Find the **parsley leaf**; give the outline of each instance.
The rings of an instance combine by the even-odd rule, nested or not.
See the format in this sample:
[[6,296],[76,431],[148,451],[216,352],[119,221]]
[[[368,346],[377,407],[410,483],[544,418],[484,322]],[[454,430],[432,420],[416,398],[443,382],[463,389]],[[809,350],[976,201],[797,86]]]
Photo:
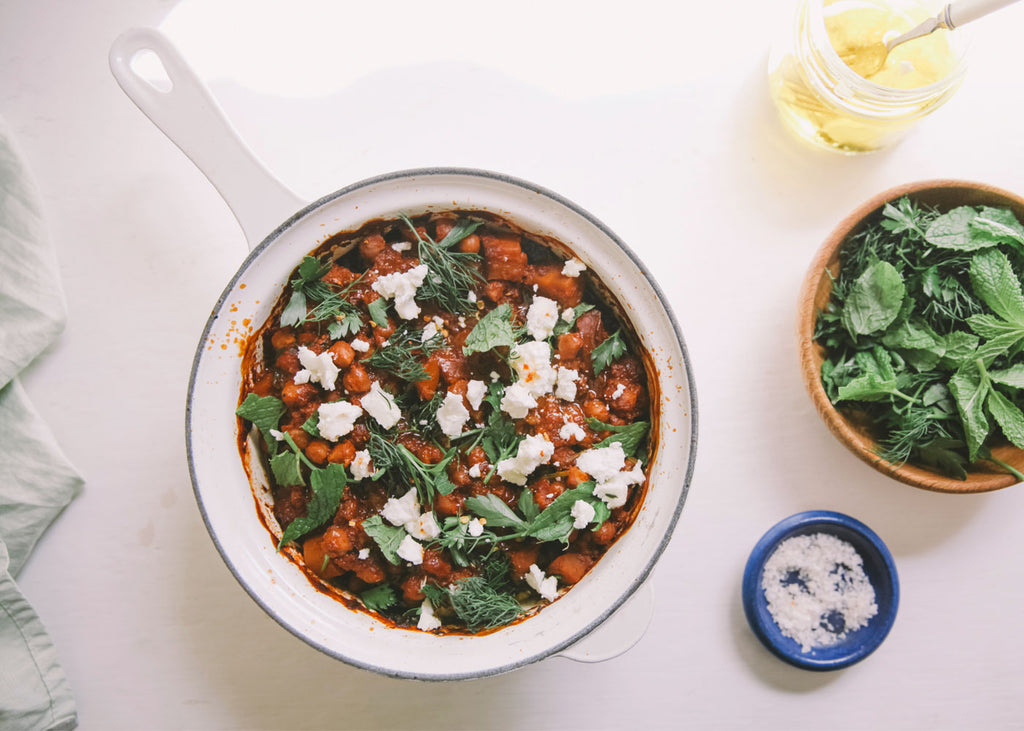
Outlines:
[[337,464],[328,464],[325,468],[312,470],[310,480],[313,496],[307,506],[307,515],[293,520],[285,530],[279,544],[279,548],[285,544],[298,538],[321,526],[333,517],[337,510],[347,483],[347,478],[344,466]]
[[382,613],[394,607],[397,603],[398,599],[394,588],[388,584],[382,584],[362,592],[359,596],[366,608],[372,611]]
[[550,541],[560,541],[567,544],[569,535],[572,531],[575,520],[571,514],[572,506],[580,499],[594,504],[595,499],[593,496],[595,485],[594,481],[588,481],[571,490],[567,490],[557,497],[532,521],[523,529],[516,533],[516,537],[532,537],[541,542]]
[[394,565],[399,565],[401,560],[397,553],[398,548],[407,534],[404,527],[385,524],[380,515],[375,515],[362,522],[362,526],[367,535],[374,540],[387,560]]
[[486,352],[497,347],[512,347],[516,343],[511,322],[512,310],[508,303],[504,303],[485,314],[476,324],[465,339],[463,347],[463,354],[468,356],[474,353]]
[[369,303],[368,308],[369,314],[372,321],[381,327],[388,327],[387,309],[388,303],[384,297],[380,297]]
[[283,402],[278,398],[271,396],[260,397],[254,393],[249,393],[236,411],[236,415],[251,422],[263,434],[264,440],[271,455],[275,454],[278,447],[277,440],[269,433],[271,429],[277,429],[281,419],[287,410]]
[[626,347],[621,338],[620,330],[607,338],[592,351],[591,358],[595,375],[599,374],[613,362],[622,356],[626,352]]
[[583,314],[595,308],[593,304],[581,304],[573,308],[573,315],[571,321],[567,321],[560,316],[552,332],[552,336],[556,337],[571,331],[579,317]]

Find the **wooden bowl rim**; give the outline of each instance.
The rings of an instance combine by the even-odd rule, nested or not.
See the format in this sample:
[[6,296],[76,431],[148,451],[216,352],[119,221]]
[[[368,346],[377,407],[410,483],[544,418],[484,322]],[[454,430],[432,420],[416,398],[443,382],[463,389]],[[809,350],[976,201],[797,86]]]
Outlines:
[[[883,459],[874,451],[875,443],[853,427],[831,403],[820,380],[820,370],[823,359],[822,348],[814,342],[813,335],[818,309],[815,302],[826,266],[841,246],[863,221],[886,204],[905,195],[921,193],[925,191],[965,189],[974,194],[1003,199],[1024,210],[1024,198],[1014,193],[988,184],[956,179],[933,179],[902,184],[879,193],[857,207],[834,228],[814,256],[801,285],[798,304],[797,329],[801,373],[806,388],[817,411],[832,433],[859,458],[880,472],[906,484],[930,491],[961,494],[985,492],[1004,488],[1019,482],[1013,475],[1002,472],[971,472],[964,481],[949,478],[910,464],[898,465]],[[1024,451],[1008,445],[996,448],[994,452],[1002,461],[1011,462],[1019,469],[1024,466]]]

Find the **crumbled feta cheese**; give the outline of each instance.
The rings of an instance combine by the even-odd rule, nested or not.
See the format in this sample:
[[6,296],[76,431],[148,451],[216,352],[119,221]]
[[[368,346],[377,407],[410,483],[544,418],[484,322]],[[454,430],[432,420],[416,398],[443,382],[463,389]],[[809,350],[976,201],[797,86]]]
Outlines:
[[614,442],[608,447],[587,450],[577,458],[576,464],[578,468],[594,478],[597,484],[594,490],[594,495],[605,502],[609,508],[617,508],[625,504],[630,485],[642,483],[645,477],[638,461],[631,470],[625,472],[621,471],[625,464],[625,455],[620,442]]
[[318,430],[321,436],[329,441],[336,441],[341,437],[351,432],[357,419],[363,414],[363,409],[359,406],[343,400],[335,402],[321,404],[318,408]]
[[557,384],[555,390],[555,396],[559,398],[570,402],[575,400],[577,393],[577,386],[576,381],[579,375],[578,370],[565,368],[560,366],[557,369]]
[[535,293],[538,291],[539,287],[539,285],[535,283],[532,287],[532,291]]
[[354,351],[365,353],[369,351],[371,345],[367,341],[360,338],[355,338],[357,339],[352,340],[350,344]]
[[516,346],[513,350],[509,363],[518,375],[518,383],[524,383],[528,389],[531,396],[536,397],[549,393],[555,385],[557,378],[557,373],[551,362],[551,351],[550,346],[546,341],[536,340]]
[[535,564],[531,564],[528,574],[525,577],[526,583],[540,595],[544,599],[548,601],[554,601],[557,596],[557,578],[553,576],[547,577],[543,571]]
[[625,391],[625,384],[620,382],[616,387],[616,388],[612,395],[612,400],[615,400],[622,396]]
[[430,631],[438,629],[442,626],[441,621],[435,616],[433,606],[429,599],[425,598],[420,607],[420,615],[416,625],[418,629],[424,631]]
[[527,314],[527,330],[535,340],[544,340],[551,336],[553,330],[558,321],[559,315],[557,302],[542,296],[535,296],[529,308]]
[[470,290],[467,294],[467,299],[470,303],[474,303],[477,301],[477,297],[474,291]]
[[276,429],[269,429],[268,431],[271,437],[272,437],[277,441],[284,441],[284,434],[280,431]]
[[445,320],[441,317],[435,315],[432,320],[436,327],[440,329],[445,327]]
[[500,379],[500,375],[495,371],[491,371],[489,375],[491,382],[495,382],[499,380]]
[[467,385],[467,389],[466,398],[470,406],[474,410],[479,410],[483,400],[487,392],[487,386],[482,380],[470,380]]
[[464,316],[459,316],[458,320],[458,324],[460,328],[465,328],[466,326],[466,320]]
[[462,431],[463,426],[468,420],[470,415],[464,404],[462,396],[448,391],[442,404],[436,412],[437,421],[443,433],[450,438],[458,436]]
[[478,519],[474,518],[467,523],[467,531],[470,536],[475,537],[482,535],[484,528],[482,523]]
[[357,558],[360,560],[365,560],[369,558],[370,554],[370,548],[363,548],[358,551]]
[[482,473],[480,464],[474,464],[469,468],[468,472],[469,476],[475,479],[480,478]]
[[380,512],[381,517],[394,526],[403,526],[408,523],[419,519],[420,511],[415,488],[411,488],[407,493],[400,498],[389,498]]
[[586,266],[578,259],[574,258],[565,262],[561,273],[566,276],[573,278],[578,277],[582,272],[586,270]]
[[587,527],[595,518],[596,512],[593,506],[589,503],[583,500],[577,500],[573,505],[570,511],[570,515],[575,519],[573,526],[575,530],[581,530]]
[[396,552],[398,556],[413,565],[420,565],[423,561],[423,546],[419,543],[410,535],[405,535]]
[[530,394],[528,386],[523,381],[518,381],[507,388],[500,402],[500,408],[514,419],[521,419],[526,417],[530,409],[537,407],[537,402]]
[[567,308],[562,311],[561,316],[562,320],[568,323],[573,323],[575,318],[575,312],[574,308]]
[[420,309],[415,300],[416,289],[422,284],[428,273],[427,265],[420,264],[407,271],[388,274],[380,277],[371,284],[372,289],[383,297],[394,300],[395,310],[400,317],[407,320],[415,318],[419,315]]
[[330,391],[334,389],[339,370],[335,364],[331,353],[327,350],[318,355],[305,346],[298,346],[298,359],[303,368],[296,375],[294,380],[296,384],[312,382],[317,382],[326,390]]
[[497,466],[497,473],[503,480],[521,486],[525,485],[528,477],[539,465],[549,463],[553,455],[554,445],[543,435],[529,435],[519,445],[515,456],[500,461]]
[[361,398],[361,407],[376,420],[384,429],[391,429],[401,418],[402,414],[400,409],[391,395],[381,389],[378,382],[373,382],[370,391]]
[[422,332],[421,338],[421,342],[425,342],[429,340],[434,337],[438,333],[438,329],[437,325],[433,322],[429,322],[424,328]]
[[350,468],[353,480],[360,481],[372,476],[374,472],[371,457],[368,450],[361,450],[356,452],[350,466]]
[[397,242],[391,245],[394,250],[398,252],[404,252],[412,248],[412,244],[410,242],[402,241],[401,242]]
[[405,528],[408,533],[415,538],[421,540],[431,540],[438,537],[441,532],[432,511],[427,511],[414,520],[410,521],[405,524]]
[[559,437],[564,440],[570,441],[574,440],[578,442],[583,440],[586,436],[586,432],[577,424],[574,422],[568,420],[564,422],[559,431]]

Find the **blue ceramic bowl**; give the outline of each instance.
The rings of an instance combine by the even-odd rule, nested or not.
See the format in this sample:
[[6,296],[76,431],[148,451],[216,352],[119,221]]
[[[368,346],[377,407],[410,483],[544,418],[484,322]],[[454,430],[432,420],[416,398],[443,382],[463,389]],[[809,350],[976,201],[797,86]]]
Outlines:
[[[895,619],[899,597],[898,577],[892,556],[880,538],[864,524],[844,514],[828,511],[806,511],[786,518],[770,529],[755,546],[747,562],[742,582],[742,598],[747,619],[753,631],[766,647],[779,658],[797,667],[817,671],[837,670],[858,662],[874,651],[886,637]],[[826,647],[819,647],[803,652],[799,643],[783,634],[769,612],[761,583],[764,565],[780,542],[790,537],[826,532],[852,545],[863,559],[863,568],[875,591],[878,613],[870,619],[867,625],[849,633],[842,642]]]

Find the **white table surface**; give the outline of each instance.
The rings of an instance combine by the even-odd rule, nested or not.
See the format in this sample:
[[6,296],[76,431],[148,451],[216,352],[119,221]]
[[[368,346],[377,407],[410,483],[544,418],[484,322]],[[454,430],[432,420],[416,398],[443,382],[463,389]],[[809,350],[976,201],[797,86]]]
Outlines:
[[[802,390],[794,345],[795,292],[814,250],[839,219],[870,195],[899,183],[934,177],[973,179],[1024,192],[1024,99],[1020,85],[1024,3],[972,28],[971,70],[959,93],[897,148],[879,155],[847,158],[800,147],[777,124],[765,88],[768,27],[790,12],[785,2],[685,3],[516,3],[338,3],[332,12],[305,2],[241,11],[229,4],[143,0],[0,0],[0,113],[14,131],[41,191],[71,310],[67,331],[24,377],[28,391],[88,484],[49,531],[18,580],[52,633],[77,698],[82,729],[329,728],[993,728],[1020,725],[1024,642],[1021,626],[1024,488],[966,497],[926,493],[895,483],[860,463],[830,436]],[[287,185],[309,199],[377,173],[418,166],[455,165],[494,169],[550,187],[589,210],[625,239],[657,275],[682,325],[696,374],[700,416],[697,466],[682,519],[654,574],[657,607],[648,633],[633,650],[613,661],[588,666],[554,658],[498,678],[444,685],[385,679],[334,661],[291,637],[253,603],[228,573],[203,528],[185,467],[183,400],[193,351],[210,308],[247,250],[231,213],[199,172],[123,95],[107,69],[110,42],[128,26],[161,24],[208,82],[242,136]],[[839,509],[867,523],[888,543],[898,566],[902,593],[898,618],[888,639],[871,658],[844,671],[816,675],[782,664],[763,648],[746,626],[738,594],[747,553],[764,531],[786,515],[812,508]]]

